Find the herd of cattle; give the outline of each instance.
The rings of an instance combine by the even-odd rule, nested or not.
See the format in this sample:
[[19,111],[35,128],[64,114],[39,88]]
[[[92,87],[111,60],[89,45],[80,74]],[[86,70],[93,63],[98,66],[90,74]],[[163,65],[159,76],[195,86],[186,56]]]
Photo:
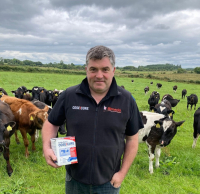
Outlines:
[[[7,163],[7,172],[10,177],[13,171],[13,170],[10,164],[9,157],[9,152],[10,138],[15,132],[15,139],[17,143],[19,143],[19,139],[17,135],[17,130],[19,130],[23,138],[25,149],[25,156],[29,157],[28,147],[29,143],[27,137],[27,133],[31,136],[32,146],[32,150],[35,151],[35,141],[38,137],[38,129],[41,130],[44,122],[47,118],[49,113],[52,109],[63,90],[47,90],[42,87],[33,87],[32,90],[28,90],[24,85],[15,90],[11,91],[15,96],[15,97],[8,96],[7,92],[2,88],[0,88],[0,152],[3,152],[3,155]],[[145,128],[139,130],[139,143],[144,142],[147,144],[149,152],[149,169],[150,173],[153,173],[153,163],[154,155],[156,158],[156,167],[158,167],[161,148],[169,145],[171,141],[177,132],[177,127],[181,126],[186,121],[174,122],[173,117],[174,111],[171,109],[178,104],[180,100],[175,99],[169,94],[164,95],[159,104],[160,96],[158,91],[153,91],[148,99],[149,111],[141,111],[140,114]],[[195,111],[194,117],[194,141],[192,147],[195,147],[197,139],[200,133],[200,108]],[[187,110],[189,105],[193,106],[194,104],[195,108],[198,101],[197,95],[193,94],[187,97]],[[59,128],[60,134],[66,134],[65,123]],[[182,94],[182,98],[185,98],[187,91],[183,89]],[[144,89],[146,95],[150,89],[147,85]],[[158,90],[162,87],[163,84],[157,83]],[[173,89],[175,93],[178,86],[174,86]],[[153,82],[150,83],[152,86]]]

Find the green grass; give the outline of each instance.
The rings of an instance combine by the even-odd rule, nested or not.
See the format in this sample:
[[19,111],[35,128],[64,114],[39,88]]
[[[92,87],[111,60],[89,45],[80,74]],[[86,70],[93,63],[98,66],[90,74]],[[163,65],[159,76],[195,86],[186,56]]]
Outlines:
[[[182,89],[187,89],[189,95],[195,93],[200,98],[200,85],[162,81],[138,78],[134,78],[134,83],[130,82],[133,78],[116,77],[118,85],[124,85],[126,90],[130,91],[136,100],[140,111],[147,110],[149,107],[147,102],[151,91],[158,91],[161,97],[165,94],[170,94],[175,98],[180,100],[179,104],[173,109],[175,111],[174,120],[177,121],[185,120],[183,126],[178,128],[178,132],[167,149],[162,149],[160,160],[160,168],[154,170],[153,175],[149,174],[148,169],[149,164],[147,148],[145,144],[140,143],[138,153],[121,187],[120,194],[155,194],[159,193],[172,194],[196,194],[200,193],[199,183],[200,169],[200,142],[197,142],[196,148],[192,150],[193,136],[193,116],[195,111],[187,110],[187,99],[181,99],[181,93]],[[55,169],[47,165],[42,154],[42,146],[41,135],[36,144],[36,151],[31,153],[31,146],[29,145],[30,157],[25,159],[25,150],[20,132],[19,134],[21,144],[17,145],[13,135],[11,139],[10,152],[10,159],[11,165],[14,171],[11,177],[8,176],[6,170],[6,163],[1,154],[0,159],[1,159],[0,168],[0,193],[11,194],[24,193],[37,194],[64,193],[65,181],[65,167]],[[0,72],[0,86],[6,90],[10,96],[13,96],[12,91],[23,85],[30,89],[34,86],[42,86],[48,89],[64,89],[73,85],[79,84],[85,76],[53,74],[25,73],[5,72]],[[144,86],[150,86],[150,91],[146,96],[144,93]],[[162,88],[158,90],[156,85],[159,82],[163,84]],[[175,85],[179,86],[175,94],[172,88]],[[155,82],[151,87],[150,81]],[[29,134],[28,136],[29,142],[31,142]],[[197,107],[200,107],[198,102]]]

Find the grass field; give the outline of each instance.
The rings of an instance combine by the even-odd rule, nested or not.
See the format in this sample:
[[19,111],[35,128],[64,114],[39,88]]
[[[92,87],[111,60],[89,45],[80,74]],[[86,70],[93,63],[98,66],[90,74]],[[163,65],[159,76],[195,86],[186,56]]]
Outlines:
[[[158,91],[161,97],[165,94],[170,94],[175,98],[180,100],[179,104],[173,109],[175,111],[174,120],[179,121],[185,120],[184,126],[178,128],[178,132],[167,149],[162,149],[160,160],[160,168],[154,170],[154,172],[151,176],[148,171],[149,160],[148,158],[147,147],[144,143],[139,145],[138,153],[121,187],[120,194],[156,194],[160,193],[171,194],[196,194],[200,193],[199,183],[200,171],[200,142],[197,142],[196,148],[192,150],[193,136],[193,116],[195,111],[187,110],[187,99],[181,99],[181,91],[186,88],[189,94],[195,93],[200,98],[200,85],[183,83],[169,82],[138,78],[134,78],[133,84],[131,81],[133,78],[123,77],[116,77],[118,85],[124,85],[126,90],[130,91],[136,100],[140,111],[148,110],[148,100],[149,96],[152,91]],[[10,157],[11,165],[14,171],[11,177],[8,176],[6,170],[6,163],[2,155],[0,155],[0,194],[21,194],[25,193],[32,194],[52,194],[56,193],[60,194],[64,193],[65,181],[65,171],[64,167],[55,169],[47,165],[42,154],[42,142],[40,137],[36,144],[36,151],[33,153],[29,147],[30,154],[29,159],[25,158],[25,150],[20,133],[18,132],[21,144],[17,145],[13,135],[11,139],[10,152]],[[29,73],[0,72],[0,86],[6,90],[10,96],[13,96],[12,91],[23,85],[30,89],[34,86],[42,86],[48,89],[64,89],[73,85],[79,84],[85,76],[70,75]],[[146,96],[144,93],[144,86],[150,86],[150,91]],[[162,88],[158,90],[155,85],[159,82],[163,84]],[[177,93],[173,92],[172,88],[175,84],[178,86]],[[150,84],[151,80],[154,82],[152,86]],[[197,107],[200,107],[198,102]],[[30,138],[28,134],[29,142]]]

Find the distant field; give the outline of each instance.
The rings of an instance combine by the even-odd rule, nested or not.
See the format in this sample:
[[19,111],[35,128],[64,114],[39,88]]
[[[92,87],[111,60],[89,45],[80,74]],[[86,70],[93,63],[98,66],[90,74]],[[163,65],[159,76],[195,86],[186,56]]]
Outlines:
[[[187,88],[188,94],[196,93],[200,100],[200,84],[193,84],[174,82],[170,82],[153,79],[149,79],[125,77],[116,76],[118,85],[124,85],[126,90],[130,91],[136,100],[140,111],[148,110],[148,100],[149,96],[152,91],[158,91],[161,97],[165,94],[170,94],[175,98],[180,100],[179,104],[173,109],[175,111],[174,120],[179,121],[185,120],[183,126],[178,128],[178,132],[167,149],[162,149],[160,160],[160,168],[154,170],[154,174],[150,175],[148,171],[148,167],[149,163],[148,159],[147,146],[144,144],[140,144],[138,153],[135,160],[130,169],[122,185],[120,194],[157,194],[161,193],[170,194],[196,194],[200,193],[199,183],[200,169],[200,139],[197,143],[196,149],[192,149],[193,137],[193,115],[195,111],[187,110],[187,99],[181,99],[181,91]],[[21,141],[21,145],[17,145],[13,135],[11,139],[10,152],[10,159],[12,167],[14,171],[11,177],[8,177],[6,170],[6,162],[0,154],[0,193],[9,194],[19,193],[38,194],[64,193],[65,175],[65,171],[64,167],[55,169],[47,165],[42,154],[42,142],[40,137],[36,145],[36,152],[32,153],[30,143],[29,147],[30,155],[27,160],[24,155],[25,151],[20,132],[18,132]],[[30,89],[34,86],[42,86],[48,89],[64,89],[80,83],[85,76],[56,74],[25,73],[5,72],[0,72],[0,86],[6,90],[10,96],[13,96],[12,91],[23,85]],[[150,91],[146,96],[144,93],[144,86],[150,86]],[[175,84],[178,86],[177,93],[173,92],[172,88]],[[162,83],[162,88],[158,90],[156,86],[158,82]],[[185,79],[185,75],[179,74],[183,76],[179,79]],[[153,86],[150,85],[150,81],[153,81]],[[145,72],[149,74],[154,74],[151,72]],[[199,102],[196,107],[200,106]],[[29,142],[31,141],[28,134]],[[195,76],[198,74],[190,74]],[[160,74],[166,76],[167,74]],[[134,79],[133,83],[130,81]]]

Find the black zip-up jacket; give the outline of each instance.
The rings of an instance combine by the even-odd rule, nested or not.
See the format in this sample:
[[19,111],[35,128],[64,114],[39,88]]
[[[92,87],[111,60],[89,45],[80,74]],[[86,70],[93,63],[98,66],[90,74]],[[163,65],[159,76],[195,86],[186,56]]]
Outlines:
[[120,170],[121,162],[121,157],[124,151],[125,145],[124,139],[126,135],[131,136],[136,134],[140,128],[143,128],[143,124],[135,101],[130,92],[127,91],[121,87],[117,86],[115,79],[114,77],[110,88],[106,96],[97,104],[90,93],[87,78],[85,78],[81,84],[68,88],[62,93],[48,117],[48,121],[54,125],[59,126],[66,120],[67,136],[75,136],[77,150],[78,164],[66,165],[66,168],[69,174],[77,181],[87,184],[100,185],[110,181],[113,175]]

